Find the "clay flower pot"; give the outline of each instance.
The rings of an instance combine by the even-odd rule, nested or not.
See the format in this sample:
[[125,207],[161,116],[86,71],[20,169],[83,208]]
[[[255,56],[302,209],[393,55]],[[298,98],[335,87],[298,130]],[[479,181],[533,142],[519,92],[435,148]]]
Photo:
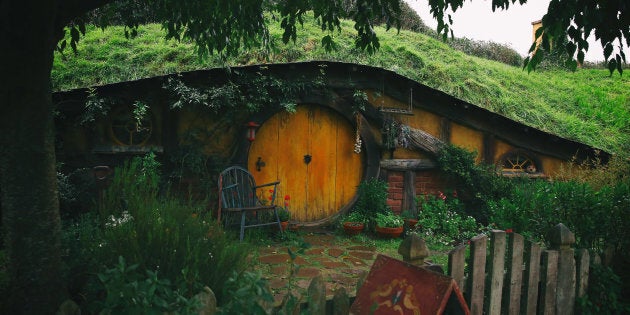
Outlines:
[[383,238],[398,238],[402,234],[404,229],[403,226],[397,227],[382,227],[376,226],[375,229],[377,235]]
[[364,224],[361,222],[344,222],[343,225],[344,230],[346,234],[351,236],[360,234],[364,228]]
[[413,228],[417,225],[418,221],[417,219],[405,219],[405,222],[408,228]]

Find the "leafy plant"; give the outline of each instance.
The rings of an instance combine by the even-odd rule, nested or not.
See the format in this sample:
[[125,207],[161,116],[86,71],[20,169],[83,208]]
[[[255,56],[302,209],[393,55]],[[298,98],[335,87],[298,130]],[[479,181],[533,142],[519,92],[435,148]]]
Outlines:
[[341,221],[344,222],[353,222],[364,223],[366,219],[363,214],[362,214],[358,212],[350,212],[350,213],[343,217]]
[[367,224],[373,228],[375,221],[375,216],[379,213],[386,214],[392,212],[387,205],[387,190],[388,186],[386,182],[375,178],[372,178],[361,182],[358,187],[357,194],[357,201],[354,206],[352,212],[357,212],[367,219]]
[[508,196],[513,186],[513,181],[498,174],[492,165],[480,164],[475,162],[475,153],[453,145],[449,145],[441,148],[437,161],[438,167],[456,187],[460,197],[465,204],[466,213],[472,216],[478,221],[484,224],[488,223],[487,203],[494,200],[498,200],[503,197]]
[[285,222],[290,220],[291,215],[289,211],[289,210],[283,207],[278,207],[277,211],[278,217],[281,222]]
[[240,273],[232,272],[223,287],[223,294],[226,298],[226,302],[220,305],[219,314],[231,315],[242,314],[246,310],[248,314],[268,314],[265,305],[273,303],[273,297],[265,279],[263,279],[260,273],[246,271]]
[[167,312],[176,312],[180,314],[195,314],[199,303],[193,298],[186,298],[180,289],[168,280],[159,278],[157,271],[146,270],[143,276],[136,264],[129,266],[121,255],[116,266],[97,275],[104,287],[106,295],[104,302],[96,301],[101,314],[161,314]]
[[403,219],[399,216],[390,211],[389,213],[377,213],[375,218],[376,226],[381,227],[391,228],[402,227],[404,223]]
[[[88,272],[99,273],[103,265],[113,265],[117,256],[124,257],[129,265],[138,265],[139,270],[152,270],[159,271],[161,278],[178,284],[182,295],[188,298],[199,292],[205,284],[217,293],[233,271],[241,272],[248,267],[246,258],[249,251],[243,243],[234,242],[206,211],[204,203],[192,201],[184,201],[159,194],[159,165],[152,155],[142,158],[134,158],[117,169],[110,185],[104,193],[104,197],[98,208],[98,215],[77,222],[72,228],[67,230],[66,247],[83,257]],[[81,261],[72,264],[80,267]],[[218,301],[224,298],[219,294]]]
[[457,243],[475,236],[479,230],[479,226],[475,219],[465,214],[464,206],[455,196],[449,197],[440,192],[438,196],[428,195],[418,199],[419,211],[419,219],[418,223],[425,237],[436,238],[438,242],[445,244],[450,244]]

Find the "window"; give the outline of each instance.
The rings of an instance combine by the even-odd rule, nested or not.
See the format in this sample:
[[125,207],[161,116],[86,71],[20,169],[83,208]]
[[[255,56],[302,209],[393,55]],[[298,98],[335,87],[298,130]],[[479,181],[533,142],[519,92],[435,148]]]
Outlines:
[[505,154],[501,159],[501,170],[503,175],[508,176],[528,176],[533,177],[542,176],[542,170],[539,163],[533,154],[528,153],[521,150],[514,150]]

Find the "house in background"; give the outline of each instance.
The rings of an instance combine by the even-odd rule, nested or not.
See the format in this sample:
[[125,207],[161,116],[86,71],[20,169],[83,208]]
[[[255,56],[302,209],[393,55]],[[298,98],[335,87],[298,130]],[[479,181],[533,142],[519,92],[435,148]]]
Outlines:
[[[203,70],[56,93],[53,98],[61,114],[58,120],[59,158],[67,167],[84,168],[100,165],[117,165],[126,158],[151,151],[156,152],[163,161],[171,161],[174,165],[202,157],[197,165],[207,167],[211,161],[218,161],[206,176],[216,176],[221,167],[240,165],[247,167],[259,182],[281,181],[278,195],[290,199],[292,219],[307,225],[325,224],[350,208],[356,200],[357,187],[362,180],[379,177],[389,183],[389,205],[397,213],[414,206],[414,196],[448,190],[447,184],[434,164],[440,143],[452,144],[477,152],[477,161],[494,164],[506,176],[522,176],[541,178],[553,175],[566,161],[598,157],[606,161],[608,154],[592,147],[535,129],[456,98],[384,69],[363,65],[335,62],[312,61]],[[224,95],[224,103],[248,100],[260,100],[259,111],[218,109],[203,105],[210,95]],[[75,123],[86,118],[86,105],[102,110],[87,114],[95,122],[82,125]],[[275,103],[286,101],[286,95],[297,105],[292,113]],[[251,86],[246,89],[234,89],[236,75],[255,79],[238,83]],[[181,176],[195,178],[195,168],[190,166]],[[283,85],[297,87],[293,90],[283,90]],[[262,89],[261,80],[270,80]],[[269,86],[275,91],[268,96]]]

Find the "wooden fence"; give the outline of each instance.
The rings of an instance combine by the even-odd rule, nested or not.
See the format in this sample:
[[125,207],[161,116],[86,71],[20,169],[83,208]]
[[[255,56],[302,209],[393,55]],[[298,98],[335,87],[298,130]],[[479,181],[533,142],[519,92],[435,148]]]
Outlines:
[[585,250],[574,251],[575,237],[564,225],[558,224],[550,234],[551,249],[544,249],[534,243],[527,241],[519,234],[492,230],[488,247],[488,236],[484,235],[477,236],[470,241],[469,256],[466,260],[466,246],[460,246],[449,253],[449,275],[454,278],[462,290],[472,314],[575,314],[575,299],[583,296],[587,290],[589,267],[589,252]]
[[[520,234],[497,230],[491,232],[490,236],[480,235],[470,240],[470,246],[462,245],[449,252],[448,275],[453,277],[463,292],[471,314],[575,314],[575,299],[583,296],[587,289],[589,270],[589,252],[585,250],[574,250],[575,237],[564,225],[558,224],[550,234],[551,249],[545,249],[534,243],[525,240]],[[349,297],[344,287],[336,290],[333,300],[326,300],[324,279],[319,275],[311,281],[306,296],[306,301],[292,309],[273,310],[270,304],[270,313],[299,314],[301,309],[307,309],[307,314],[348,314],[353,298]],[[424,240],[413,234],[402,242],[398,251],[406,262],[438,272],[443,269],[439,266],[425,263],[424,259],[430,254]],[[199,311],[199,315],[213,315],[217,313],[216,297],[208,287],[197,296],[203,306]],[[59,314],[76,314],[69,310]],[[364,277],[357,285],[361,287]]]

